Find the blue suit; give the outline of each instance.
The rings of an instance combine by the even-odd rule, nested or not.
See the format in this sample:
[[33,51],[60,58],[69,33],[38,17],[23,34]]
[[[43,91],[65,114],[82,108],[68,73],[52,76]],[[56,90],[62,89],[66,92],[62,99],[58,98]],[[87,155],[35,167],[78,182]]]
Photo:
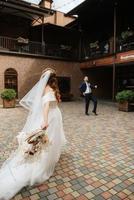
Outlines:
[[85,82],[83,82],[80,86],[80,88],[79,88],[82,93],[84,93],[85,92],[87,87]]
[[[91,89],[91,93],[87,93],[84,95],[85,99],[85,114],[88,115],[88,112],[90,100],[93,101],[94,107],[92,113],[93,111],[96,115],[97,103],[97,99],[94,95],[93,97],[92,91]],[[84,81],[80,86],[79,88],[82,94],[85,93],[85,92],[87,88],[87,85]],[[90,84],[91,83],[88,83],[90,88],[93,89],[95,88],[95,86]]]

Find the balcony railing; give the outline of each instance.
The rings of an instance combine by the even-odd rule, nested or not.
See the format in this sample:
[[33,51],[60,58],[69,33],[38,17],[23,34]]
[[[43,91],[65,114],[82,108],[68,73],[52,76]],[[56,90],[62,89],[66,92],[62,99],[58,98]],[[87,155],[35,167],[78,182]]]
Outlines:
[[105,41],[101,42],[97,42],[91,43],[87,46],[87,45],[83,47],[82,54],[82,59],[89,59],[96,58],[108,55],[113,52],[111,51],[113,50],[111,50],[109,41]]
[[[108,40],[106,41],[105,41],[94,43],[90,43],[87,47],[87,44],[83,46],[82,51],[82,59],[91,59],[103,57],[110,55],[114,53],[113,46],[114,46],[113,41],[109,42]],[[129,50],[134,50],[134,36],[130,37],[132,38],[129,37],[128,39],[124,40],[117,40],[116,45],[116,51],[117,53],[122,52],[131,51]],[[90,45],[91,44],[93,45]]]
[[77,47],[76,49],[71,46],[67,45],[63,45],[47,44],[43,44],[39,42],[30,41],[26,39],[20,38],[16,39],[7,37],[0,36],[0,50],[2,51],[19,53],[24,54],[29,54],[43,56],[57,58],[68,59],[70,60],[77,59]]
[[[63,59],[72,60],[78,60],[78,56],[80,56],[78,52],[78,48],[75,48],[70,45],[66,45],[60,44],[62,45],[50,44],[43,44],[39,42],[31,41],[21,38],[16,39],[7,37],[0,36],[0,51],[17,53],[22,54],[29,54],[39,56],[43,56],[47,57]],[[97,42],[97,43],[83,44],[81,51],[81,58],[82,60],[89,59],[93,59],[107,56],[111,54],[113,54],[113,42],[109,42],[107,39],[107,41]],[[117,52],[123,52],[131,50],[134,50],[134,37],[132,37],[126,40],[117,40],[117,49],[116,47]]]
[[132,50],[134,50],[134,35],[130,36],[127,38],[123,40],[123,39],[118,40],[117,43],[117,52],[122,52]]

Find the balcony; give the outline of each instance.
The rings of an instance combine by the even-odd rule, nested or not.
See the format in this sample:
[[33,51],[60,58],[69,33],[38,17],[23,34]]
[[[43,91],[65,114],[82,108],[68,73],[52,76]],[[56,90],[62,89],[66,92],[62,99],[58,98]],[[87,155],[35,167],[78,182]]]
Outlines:
[[[0,52],[27,55],[34,56],[38,56],[51,58],[58,59],[63,59],[67,60],[78,61],[78,48],[75,48],[70,45],[56,44],[51,44],[45,43],[44,45],[40,42],[30,41],[26,39],[20,37],[16,39],[7,37],[0,36]],[[81,60],[94,60],[100,58],[104,58],[113,54],[113,41],[108,40],[106,41],[99,42],[97,41],[88,45],[83,44],[83,46],[81,52]],[[126,40],[117,40],[117,46],[116,44],[117,53],[126,52],[132,50],[134,50],[134,37],[132,37]]]
[[57,59],[76,60],[77,58],[77,49],[73,48],[72,46],[66,45],[60,44],[62,45],[52,44],[46,44],[45,42],[44,46],[42,43],[33,41],[28,41],[30,40],[26,39],[20,37],[16,39],[7,37],[0,36],[0,52],[8,53],[12,53],[26,55],[37,56],[48,57]]
[[123,39],[118,40],[117,43],[117,52],[124,52],[132,50],[134,50],[134,35],[133,35],[131,36],[130,36],[123,40]]
[[[113,48],[114,44],[113,43],[115,42],[111,41],[107,40],[108,41],[100,41],[102,42],[97,41],[93,43],[90,43],[87,47],[87,45],[84,46],[82,50],[82,60],[86,60],[91,59],[91,60],[105,57],[112,55],[114,52]],[[118,40],[117,38],[116,49],[116,53],[120,53],[129,51],[134,50],[134,36],[132,37],[127,38],[129,39],[123,40]]]
[[109,41],[103,41],[101,42],[98,41],[91,43],[87,46],[86,44],[84,48],[83,46],[82,55],[82,60],[93,59],[94,59],[107,56],[108,55],[113,53],[113,51],[111,49]]

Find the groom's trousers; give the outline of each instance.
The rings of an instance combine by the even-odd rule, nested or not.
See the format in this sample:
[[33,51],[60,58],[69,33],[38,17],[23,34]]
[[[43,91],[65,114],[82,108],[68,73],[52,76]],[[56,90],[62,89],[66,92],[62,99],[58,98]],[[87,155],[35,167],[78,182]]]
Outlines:
[[90,100],[92,101],[94,105],[93,110],[94,113],[96,113],[97,105],[97,98],[96,97],[91,94],[93,93],[89,93],[85,94],[85,114],[88,114],[88,112]]

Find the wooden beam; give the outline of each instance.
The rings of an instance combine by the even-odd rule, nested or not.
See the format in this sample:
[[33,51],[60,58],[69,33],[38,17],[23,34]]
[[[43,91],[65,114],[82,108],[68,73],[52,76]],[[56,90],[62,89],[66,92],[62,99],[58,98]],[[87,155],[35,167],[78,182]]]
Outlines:
[[2,5],[4,7],[15,9],[21,11],[30,13],[34,15],[43,16],[47,14],[48,15],[52,14],[51,13],[51,11],[46,10],[48,9],[43,9],[43,10],[39,8],[35,8],[31,6],[27,7],[23,5],[24,6],[15,4],[8,2],[1,2],[0,0],[0,5]]

